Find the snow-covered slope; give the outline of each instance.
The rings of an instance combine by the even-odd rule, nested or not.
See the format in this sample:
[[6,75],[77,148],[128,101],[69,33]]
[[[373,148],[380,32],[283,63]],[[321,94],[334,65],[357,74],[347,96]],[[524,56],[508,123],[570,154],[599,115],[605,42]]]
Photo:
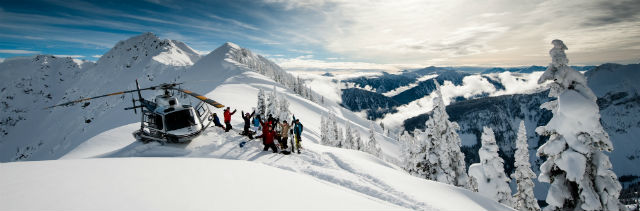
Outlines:
[[346,191],[341,186],[329,185],[321,180],[253,162],[217,159],[170,158],[130,158],[126,159],[93,159],[62,161],[46,161],[0,164],[0,170],[4,173],[0,177],[1,181],[21,181],[2,185],[0,210],[273,210],[285,207],[291,210],[336,210],[340,209],[389,210],[400,210],[404,208],[352,191]]
[[[123,160],[102,162],[116,162],[123,167],[113,167],[113,170],[122,171],[126,173],[112,173],[128,175],[132,168],[129,163],[156,163],[151,166],[163,166],[168,163],[166,167],[187,170],[181,174],[190,181],[204,181],[213,180],[223,176],[222,180],[228,181],[237,174],[250,174],[238,177],[252,182],[240,182],[232,179],[233,188],[223,184],[219,189],[218,182],[203,182],[203,190],[196,188],[188,188],[197,193],[202,192],[212,195],[228,192],[228,201],[235,202],[239,200],[254,203],[265,199],[254,200],[253,197],[265,197],[276,201],[275,204],[267,203],[256,205],[261,209],[271,209],[280,208],[309,210],[327,206],[327,209],[363,209],[375,205],[384,210],[404,208],[422,210],[509,210],[497,203],[467,190],[411,176],[396,167],[364,152],[335,148],[316,144],[314,135],[305,136],[304,148],[301,154],[285,155],[262,151],[262,145],[259,140],[250,141],[242,149],[237,144],[248,139],[233,132],[225,133],[220,128],[213,128],[188,144],[173,144],[161,145],[156,143],[144,144],[137,142],[129,135],[129,131],[136,129],[138,124],[131,124],[107,131],[89,140],[62,158],[72,160],[88,158],[105,158],[104,160]],[[366,199],[356,198],[354,202],[347,200],[335,200],[329,191],[318,192],[316,198],[304,198],[283,204],[279,201],[291,191],[314,192],[318,182],[323,183],[326,188],[339,191],[343,194],[359,196]],[[212,168],[220,175],[208,177],[210,179],[201,180],[199,176],[188,176],[192,166],[200,168],[201,174],[208,175]],[[181,192],[183,180],[162,180],[160,187],[168,186]],[[208,160],[194,159],[190,161],[167,161],[163,158],[139,158],[140,157],[186,157],[213,158]],[[218,159],[242,160],[251,162],[230,162],[222,168],[209,166],[219,164]],[[274,167],[270,170],[255,172],[247,168],[256,168],[256,163]],[[248,206],[235,204],[236,208],[249,209],[254,205]],[[224,208],[227,204],[211,205],[214,209]],[[250,191],[264,192],[262,196],[251,193],[241,194]],[[138,157],[138,158],[114,159],[119,157]],[[240,199],[232,196],[246,195]],[[154,183],[153,179],[143,184]],[[317,203],[328,203],[325,205],[314,205]],[[184,165],[176,168],[172,165]],[[164,173],[158,176],[164,178]],[[136,184],[121,184],[127,186]],[[234,166],[226,168],[229,164]]]
[[[12,196],[0,198],[0,209],[55,207],[49,202],[55,201],[59,209],[103,209],[90,203],[107,198],[105,209],[118,209],[121,203],[144,209],[159,203],[169,209],[181,206],[185,209],[226,209],[239,205],[238,209],[264,208],[305,209],[393,209],[404,208],[426,210],[509,210],[508,208],[470,191],[410,176],[391,163],[397,162],[399,151],[395,141],[382,135],[380,128],[376,128],[376,137],[382,149],[382,159],[362,152],[328,147],[319,144],[320,118],[328,112],[336,113],[339,125],[349,122],[362,137],[367,137],[369,122],[333,102],[326,101],[321,105],[305,99],[268,77],[259,73],[273,63],[229,42],[200,59],[191,67],[160,65],[150,59],[141,59],[154,55],[143,55],[144,49],[138,51],[138,59],[129,60],[135,55],[117,57],[104,56],[93,68],[86,71],[66,92],[66,100],[133,88],[133,79],[140,78],[141,86],[174,81],[185,82],[184,88],[203,94],[234,109],[248,111],[255,107],[259,88],[271,93],[274,88],[289,101],[291,112],[304,123],[303,154],[286,155],[263,152],[260,141],[249,142],[245,148],[239,148],[238,143],[246,138],[238,135],[236,130],[226,133],[217,128],[210,128],[201,136],[187,144],[174,145],[144,144],[135,141],[130,133],[138,127],[138,116],[122,109],[130,105],[129,96],[98,99],[86,105],[56,108],[48,111],[30,111],[31,115],[39,117],[14,127],[15,132],[0,149],[1,161],[26,160],[73,159],[68,160],[36,162],[1,163],[2,172],[12,172],[0,176],[0,194]],[[158,188],[173,190],[172,198],[191,197],[182,201],[169,201]],[[299,201],[289,205],[285,197],[298,191],[307,192],[299,195]],[[26,147],[33,141],[43,143],[27,152],[14,150]],[[199,157],[208,159],[172,159],[139,157]],[[223,201],[220,206],[208,204],[202,200],[215,201],[218,194]],[[232,121],[235,128],[241,128],[242,120],[235,114]],[[182,103],[196,103],[195,99],[183,98]],[[31,195],[33,200],[25,201],[20,194]],[[279,191],[287,186],[302,190]],[[126,54],[128,48],[119,48],[119,55]],[[233,183],[234,178],[254,181]],[[231,196],[246,196],[238,201],[234,202]],[[247,160],[253,162],[235,161],[221,161],[217,159]],[[134,40],[124,41],[126,47],[138,41]],[[144,97],[151,97],[158,93],[147,92]],[[37,175],[44,175],[55,180],[44,179]],[[49,169],[66,170],[58,173]],[[236,184],[237,189],[231,188],[229,184]],[[261,207],[259,202],[270,201]],[[103,158],[99,159],[76,160],[85,158]],[[85,195],[87,189],[94,192]],[[125,159],[113,157],[134,157]]]
[[[43,108],[59,103],[84,97],[95,96],[135,88],[135,80],[139,78],[141,86],[155,85],[161,83],[179,80],[181,74],[200,57],[189,47],[178,41],[162,40],[149,32],[120,42],[95,63],[89,63],[79,66],[72,58],[61,58],[53,56],[36,56],[32,58],[24,58],[10,59],[0,64],[0,72],[3,79],[11,82],[2,88],[3,112],[1,116],[2,122],[1,128],[3,132],[0,136],[0,162],[23,160],[41,160],[58,158],[82,142],[108,129],[140,120],[131,112],[125,112],[123,108],[131,105],[131,95],[93,100],[86,104],[47,110]],[[145,93],[147,97],[153,96],[157,93]]]
[[[0,87],[0,147],[4,143],[9,142],[15,126],[30,118],[30,111],[42,110],[44,104],[51,104],[60,100],[64,99],[65,92],[73,81],[77,80],[82,72],[79,65],[71,58],[67,57],[65,58],[48,55],[38,55],[31,57],[20,57],[8,59],[0,64],[0,77],[3,81]],[[0,148],[6,148],[6,146]]]

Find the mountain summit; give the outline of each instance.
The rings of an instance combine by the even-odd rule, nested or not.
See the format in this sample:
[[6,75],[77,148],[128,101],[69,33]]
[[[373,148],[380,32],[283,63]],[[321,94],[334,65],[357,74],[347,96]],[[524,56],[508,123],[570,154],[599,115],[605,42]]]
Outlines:
[[150,32],[148,32],[119,42],[109,51],[98,60],[98,65],[110,65],[117,69],[135,69],[142,65],[149,65],[149,63],[158,63],[169,66],[189,66],[194,64],[200,57],[198,53],[184,43],[179,41],[166,39],[162,40]]

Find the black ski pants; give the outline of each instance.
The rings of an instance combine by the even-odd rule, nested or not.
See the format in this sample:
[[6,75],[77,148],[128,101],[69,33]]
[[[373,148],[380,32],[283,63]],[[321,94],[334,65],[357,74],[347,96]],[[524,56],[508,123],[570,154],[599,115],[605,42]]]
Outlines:
[[263,147],[263,151],[267,151],[270,147],[272,149],[273,153],[277,153],[277,151],[275,143],[270,143],[272,144],[265,144],[264,149]]
[[233,128],[230,123],[231,122],[225,122],[225,132],[227,132]]
[[281,137],[281,141],[280,139],[279,142],[281,146],[282,149],[287,149],[288,147],[287,143],[288,137]]

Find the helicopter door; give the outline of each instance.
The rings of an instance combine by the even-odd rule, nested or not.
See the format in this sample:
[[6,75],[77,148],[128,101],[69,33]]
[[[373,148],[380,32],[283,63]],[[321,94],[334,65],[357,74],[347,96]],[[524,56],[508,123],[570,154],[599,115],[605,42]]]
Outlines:
[[201,101],[202,102],[198,103],[196,107],[195,106],[196,113],[201,124],[202,124],[203,128],[207,128],[212,122],[211,115],[212,117],[212,114],[209,108],[205,103]]

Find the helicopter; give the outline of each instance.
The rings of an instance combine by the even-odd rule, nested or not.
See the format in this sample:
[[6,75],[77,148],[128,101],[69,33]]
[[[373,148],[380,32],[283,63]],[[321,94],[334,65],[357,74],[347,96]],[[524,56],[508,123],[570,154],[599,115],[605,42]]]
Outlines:
[[[212,113],[208,105],[218,108],[223,108],[224,105],[197,93],[177,87],[183,83],[166,83],[141,89],[136,79],[136,89],[116,92],[99,96],[84,98],[47,107],[46,109],[62,106],[70,106],[82,102],[104,97],[120,95],[128,93],[132,93],[132,100],[133,106],[125,108],[123,110],[133,110],[136,115],[139,108],[141,112],[140,129],[133,132],[132,134],[136,139],[145,143],[153,141],[157,141],[161,143],[183,143],[188,142],[197,137],[208,127],[212,124]],[[175,91],[192,96],[198,99],[199,103],[194,107],[190,105],[182,105],[170,90]],[[141,92],[147,90],[164,90],[163,94],[156,96],[153,101],[143,98]],[[133,93],[137,92],[138,99],[134,99]],[[88,105],[89,101],[84,104]]]

